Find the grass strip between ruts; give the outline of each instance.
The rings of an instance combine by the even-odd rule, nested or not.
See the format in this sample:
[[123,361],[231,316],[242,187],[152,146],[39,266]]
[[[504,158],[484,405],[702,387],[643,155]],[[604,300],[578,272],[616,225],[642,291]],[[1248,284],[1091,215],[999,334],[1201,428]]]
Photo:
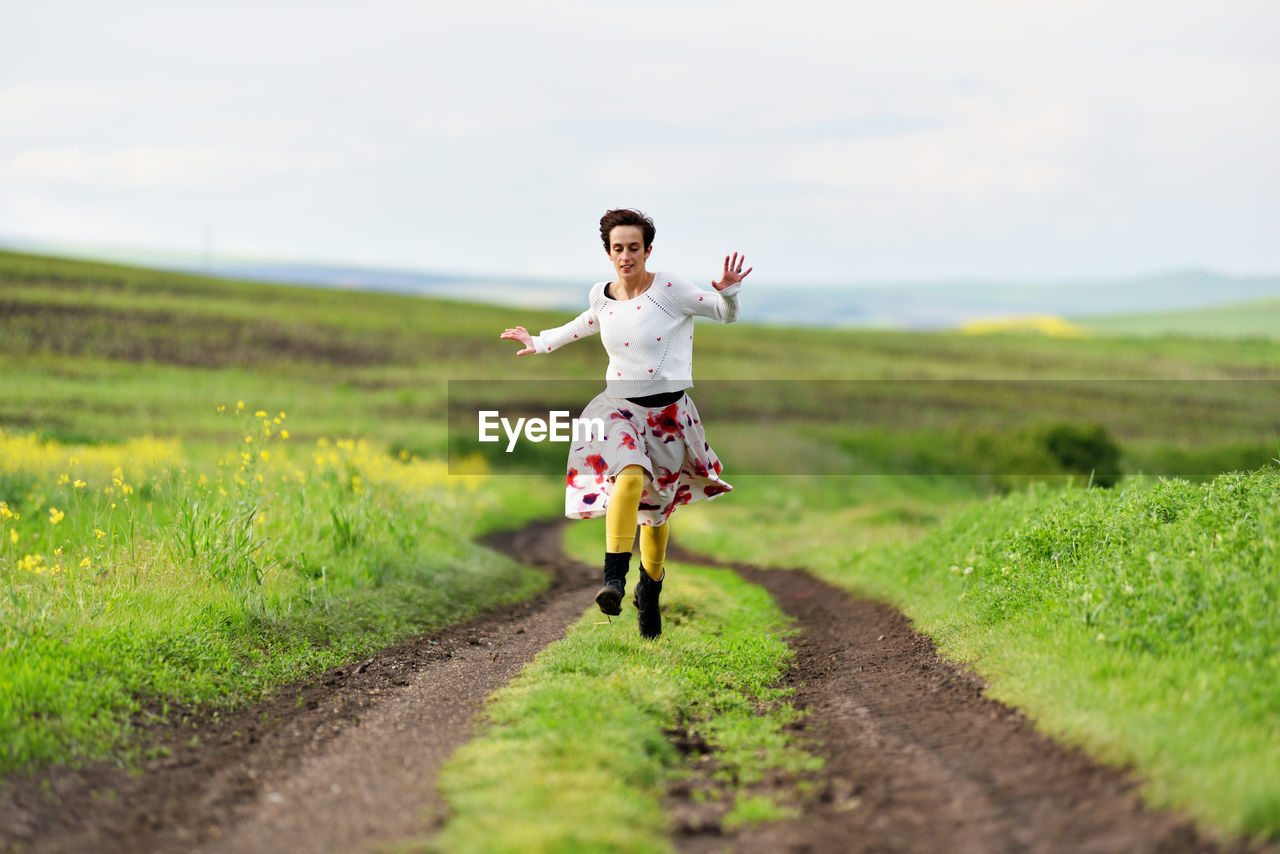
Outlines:
[[793,744],[783,728],[796,714],[777,685],[791,654],[784,639],[791,631],[788,620],[765,591],[726,571],[671,566],[663,596],[666,603],[664,633],[656,642],[639,638],[629,598],[622,616],[608,624],[594,607],[558,642],[545,649],[514,682],[490,698],[487,733],[462,747],[442,770],[439,784],[452,809],[452,817],[428,850],[505,852],[564,851],[669,851],[669,820],[661,804],[668,782],[689,774],[689,765],[668,738],[673,728],[690,727],[713,748],[722,795],[734,801],[723,821],[728,826],[783,816],[787,807],[744,789],[773,767],[793,772],[817,763]]

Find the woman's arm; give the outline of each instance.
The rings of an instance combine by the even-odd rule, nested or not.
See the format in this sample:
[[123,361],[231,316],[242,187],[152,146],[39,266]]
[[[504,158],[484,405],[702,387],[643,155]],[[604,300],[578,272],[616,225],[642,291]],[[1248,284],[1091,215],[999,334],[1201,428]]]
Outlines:
[[711,281],[714,292],[707,292],[684,280],[672,279],[667,286],[680,307],[686,314],[707,317],[722,323],[732,323],[738,319],[740,308],[738,294],[741,288],[742,281],[753,268],[741,271],[746,258],[734,253],[732,257],[726,256],[724,270],[721,281]]
[[531,336],[525,328],[520,326],[506,329],[499,338],[518,340],[526,346],[515,355],[524,355],[534,353],[548,353],[577,339],[599,333],[599,325],[593,307],[585,311],[572,321],[559,327],[543,331],[537,336]]
[[533,346],[531,337],[527,330],[523,326],[519,326],[512,328],[508,328],[499,336],[503,339],[510,339],[519,340],[526,346],[515,354],[518,356],[537,352]]

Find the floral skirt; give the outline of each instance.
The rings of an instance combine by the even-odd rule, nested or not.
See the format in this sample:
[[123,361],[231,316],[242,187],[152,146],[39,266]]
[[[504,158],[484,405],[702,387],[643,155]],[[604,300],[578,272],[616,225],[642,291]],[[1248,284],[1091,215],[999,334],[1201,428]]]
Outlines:
[[587,441],[575,441],[571,446],[567,468],[565,514],[569,518],[584,519],[604,516],[615,476],[629,465],[640,465],[649,475],[640,499],[638,519],[641,525],[659,526],[665,523],[677,507],[697,500],[712,499],[733,489],[720,476],[723,466],[707,442],[697,407],[687,394],[664,408],[647,408],[601,392],[585,408],[579,417],[583,420],[599,419],[605,426],[603,439],[595,430]]

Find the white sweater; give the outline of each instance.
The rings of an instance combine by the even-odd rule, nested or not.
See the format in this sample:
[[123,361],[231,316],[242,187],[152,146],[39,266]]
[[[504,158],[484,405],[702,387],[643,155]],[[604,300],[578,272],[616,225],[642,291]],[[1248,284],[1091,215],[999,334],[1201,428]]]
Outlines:
[[720,291],[704,290],[676,275],[658,271],[652,284],[644,293],[630,300],[616,300],[605,296],[606,281],[597,283],[590,289],[588,309],[566,325],[542,331],[532,339],[532,346],[539,355],[549,353],[575,340],[599,333],[609,358],[606,379],[608,393],[615,397],[635,397],[692,388],[692,348],[695,316],[707,317],[722,323],[732,323],[738,318],[740,282]]

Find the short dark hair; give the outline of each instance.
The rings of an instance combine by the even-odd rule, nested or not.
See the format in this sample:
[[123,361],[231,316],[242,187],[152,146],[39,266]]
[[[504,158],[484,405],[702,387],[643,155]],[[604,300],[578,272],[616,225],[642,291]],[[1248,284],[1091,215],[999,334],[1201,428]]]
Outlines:
[[636,209],[614,209],[605,213],[600,220],[600,235],[606,251],[610,251],[610,234],[613,228],[620,226],[636,226],[642,229],[644,246],[647,250],[652,244],[656,233],[656,229],[651,218]]

